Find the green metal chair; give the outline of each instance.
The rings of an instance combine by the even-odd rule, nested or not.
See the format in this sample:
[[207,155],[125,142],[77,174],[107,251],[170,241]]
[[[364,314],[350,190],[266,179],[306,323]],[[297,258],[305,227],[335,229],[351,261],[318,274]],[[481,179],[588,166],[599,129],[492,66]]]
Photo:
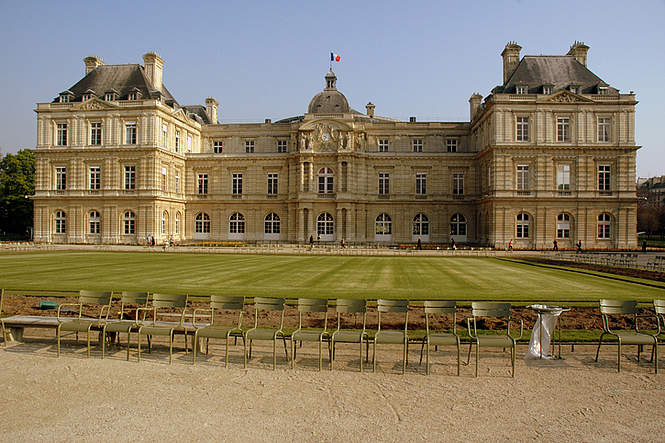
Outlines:
[[[472,302],[472,308],[473,330],[471,327],[471,318],[467,318],[467,326],[469,335],[471,339],[467,361],[468,365],[473,344],[476,344],[476,353],[475,376],[478,377],[479,351],[480,347],[503,348],[510,348],[511,352],[512,378],[515,374],[516,341],[522,337],[523,333],[523,321],[520,319],[520,334],[518,338],[511,335],[511,307],[510,303],[485,302]],[[477,320],[479,317],[492,318],[502,318],[506,320],[506,334],[479,335],[477,329]]]
[[106,345],[106,333],[113,334],[113,337],[118,336],[119,343],[119,334],[123,333],[127,334],[127,355],[126,359],[129,360],[131,331],[137,332],[139,328],[138,318],[138,311],[135,313],[137,314],[133,320],[123,319],[125,309],[133,307],[137,309],[141,307],[146,307],[148,303],[148,292],[132,292],[122,291],[121,303],[118,320],[108,320],[104,326],[102,332],[102,359],[104,358]]
[[[199,339],[206,338],[206,356],[208,353],[208,343],[210,338],[225,339],[225,367],[228,367],[228,359],[229,339],[233,333],[242,336],[242,331],[241,326],[244,303],[244,297],[235,297],[212,295],[209,309],[196,309],[193,314],[193,322],[196,329],[193,348],[193,364],[196,364],[196,357],[199,345]],[[237,312],[238,318],[237,325],[223,325],[215,323],[215,311],[232,311]],[[197,312],[209,312],[210,324],[200,327],[196,323],[196,316]]]
[[[286,335],[283,330],[284,320],[285,298],[275,298],[255,297],[254,302],[255,319],[253,327],[245,332],[244,339],[244,366],[246,369],[248,356],[247,349],[249,343],[249,358],[251,358],[252,344],[253,340],[272,340],[273,344],[273,371],[276,367],[276,344],[277,338],[281,337],[284,342],[284,348],[287,360],[288,362],[288,352],[286,346]],[[281,311],[281,316],[280,323],[278,328],[260,327],[258,322],[259,316],[259,311]]]
[[[330,334],[327,329],[328,311],[328,299],[299,298],[298,301],[299,322],[298,329],[291,334],[292,355],[291,365],[295,370],[296,362],[296,341],[300,341],[302,346],[302,341],[311,342],[318,342],[319,358],[319,371],[321,371],[322,365],[322,347],[324,340],[328,341],[329,353],[329,359],[332,360],[332,356],[330,344]],[[304,313],[324,313],[324,325],[323,329],[303,329],[302,318]]]
[[[61,345],[61,332],[66,331],[75,332],[78,343],[78,332],[87,332],[87,354],[90,358],[90,333],[92,329],[101,330],[107,321],[111,306],[112,292],[105,292],[81,290],[79,293],[78,303],[63,303],[58,306],[57,315],[58,324],[56,333],[57,345],[57,356],[60,357]],[[61,309],[66,306],[78,308],[78,314],[76,319],[66,319],[61,318]],[[83,318],[83,307],[88,307],[98,309],[96,318]]]
[[[188,295],[155,293],[152,297],[152,307],[137,308],[137,317],[139,317],[138,344],[138,361],[141,362],[141,336],[146,335],[149,339],[154,336],[165,336],[169,337],[169,364],[172,364],[172,359],[173,337],[176,330],[184,332],[185,352],[188,353],[187,332],[184,325],[188,299]],[[158,316],[161,310],[168,310],[176,311],[181,320],[175,324],[172,322],[158,322]],[[152,313],[152,321],[147,324],[145,322],[145,316],[141,316],[141,312]],[[149,340],[149,351],[151,346]]]
[[[658,300],[653,300],[658,326],[658,331],[656,337],[661,336],[665,330],[665,299]],[[656,357],[654,354],[658,351],[653,347],[652,352],[652,359]]]
[[2,316],[2,312],[4,297],[4,292],[5,292],[4,288],[0,290],[0,326],[2,331],[2,335],[5,348],[7,346],[8,338],[5,327],[5,324]]
[[[337,329],[333,332],[331,340],[331,352],[330,368],[332,371],[335,354],[335,347],[336,343],[358,343],[360,352],[360,371],[363,372],[363,342],[368,343],[368,335],[366,331],[366,316],[367,318],[366,300],[346,299],[336,299],[337,325]],[[362,312],[362,330],[358,331],[356,327],[354,330],[342,330],[342,314],[354,314],[354,316]]]
[[[403,358],[402,375],[406,370],[408,354],[408,336],[407,331],[409,304],[408,300],[395,300],[377,299],[378,322],[377,331],[374,338],[373,347],[373,371],[376,372],[376,344],[401,344],[403,347]],[[391,313],[389,312],[400,313],[404,313],[404,330],[381,330],[381,323],[382,313]]]
[[[597,363],[601,345],[605,336],[611,336],[617,339],[617,372],[621,371],[621,355],[622,345],[637,345],[637,359],[639,363],[642,345],[653,345],[652,355],[652,359],[654,363],[655,373],[658,373],[657,337],[654,335],[639,331],[638,319],[643,318],[655,317],[658,323],[657,315],[641,316],[637,314],[637,301],[633,300],[620,300],[602,299],[600,302],[600,309],[602,320],[603,331],[599,339],[595,360]],[[611,322],[612,316],[628,316],[632,319],[634,330],[611,330]]]
[[[456,346],[457,350],[457,375],[460,376],[460,341],[459,337],[456,333],[456,301],[438,300],[440,301],[425,301],[424,306],[426,325],[426,333],[421,350],[420,363],[422,363],[423,349],[426,345],[427,350],[426,355],[426,374],[429,375],[430,369],[429,361],[430,357],[430,346]],[[437,332],[430,329],[430,316],[437,315],[445,315],[452,314],[452,333],[441,331]]]

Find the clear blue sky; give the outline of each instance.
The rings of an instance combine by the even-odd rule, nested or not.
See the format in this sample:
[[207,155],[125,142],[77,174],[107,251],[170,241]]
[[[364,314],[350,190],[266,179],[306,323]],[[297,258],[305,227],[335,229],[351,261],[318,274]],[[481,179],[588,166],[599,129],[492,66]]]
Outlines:
[[352,107],[363,112],[368,101],[375,103],[377,114],[402,119],[417,115],[419,120],[468,121],[468,99],[474,91],[486,96],[502,80],[501,50],[510,39],[523,46],[522,55],[565,54],[575,39],[590,45],[588,67],[609,84],[625,92],[634,90],[639,101],[636,119],[639,176],[665,175],[665,1],[506,1],[424,2],[408,1],[217,1],[213,2],[83,1],[0,1],[1,74],[0,91],[0,150],[5,153],[36,145],[35,103],[50,101],[84,76],[83,56],[100,55],[107,64],[141,63],[144,52],[156,50],[165,61],[164,82],[180,104],[202,104],[209,95],[220,101],[222,122],[261,122],[266,118],[279,119],[304,113],[311,97],[322,89],[331,49],[343,57],[334,67],[338,77],[338,88],[346,95]]

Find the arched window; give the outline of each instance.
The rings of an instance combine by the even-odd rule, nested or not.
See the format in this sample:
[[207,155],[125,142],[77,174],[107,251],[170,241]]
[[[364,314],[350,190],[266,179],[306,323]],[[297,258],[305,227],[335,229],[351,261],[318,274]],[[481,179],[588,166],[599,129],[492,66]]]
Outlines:
[[130,211],[126,211],[124,214],[124,234],[127,235],[134,235],[135,233],[135,216],[134,212]]
[[375,235],[392,235],[392,223],[391,219],[389,215],[385,213],[381,213],[375,220]]
[[570,238],[570,218],[569,214],[562,213],[557,216],[557,238],[562,239],[566,239]]
[[516,217],[516,238],[529,238],[529,232],[530,218],[527,213],[519,213]]
[[598,216],[598,239],[611,239],[611,215],[607,213],[603,213]]
[[98,234],[101,232],[100,219],[100,215],[98,211],[94,210],[93,210],[89,212],[89,233],[92,234]]
[[318,173],[318,180],[319,186],[318,193],[322,194],[333,193],[334,185],[334,174],[332,169],[328,168],[321,168]]
[[425,214],[419,213],[414,217],[413,222],[413,235],[420,236],[425,236],[429,235],[429,222],[428,218]]
[[63,234],[66,233],[66,215],[65,211],[60,211],[55,212],[55,233],[59,234]]
[[162,215],[161,228],[161,233],[163,234],[167,234],[168,230],[168,220],[169,216],[167,211],[163,211]]
[[199,213],[195,218],[195,233],[210,233],[210,218],[208,214],[204,213]]
[[264,220],[264,234],[280,234],[280,218],[277,214],[273,213],[269,213]]
[[457,213],[452,216],[450,221],[451,231],[451,235],[462,236],[466,235],[467,230],[466,219],[461,213]]
[[245,232],[245,219],[243,214],[239,213],[235,213],[230,216],[229,232],[233,234],[241,234]]
[[174,228],[175,234],[180,234],[180,219],[181,217],[180,212],[176,212],[175,216],[174,225],[175,225]]
[[332,235],[334,232],[334,221],[332,215],[328,213],[321,213],[317,219],[317,235]]

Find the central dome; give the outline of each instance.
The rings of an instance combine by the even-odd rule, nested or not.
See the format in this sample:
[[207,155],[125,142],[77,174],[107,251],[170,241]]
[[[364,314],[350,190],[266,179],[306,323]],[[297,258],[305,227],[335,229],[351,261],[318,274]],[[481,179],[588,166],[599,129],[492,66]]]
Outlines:
[[336,89],[336,82],[337,78],[331,69],[325,76],[326,86],[323,91],[315,95],[309,103],[308,113],[320,114],[333,113],[343,113],[350,112],[350,108],[346,97]]

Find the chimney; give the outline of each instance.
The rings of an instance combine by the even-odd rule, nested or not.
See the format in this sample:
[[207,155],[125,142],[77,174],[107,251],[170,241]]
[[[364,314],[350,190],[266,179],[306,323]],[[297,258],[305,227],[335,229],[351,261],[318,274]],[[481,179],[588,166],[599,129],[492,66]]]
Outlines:
[[505,85],[509,78],[512,74],[519,63],[521,47],[515,42],[510,41],[505,47],[501,54],[503,61],[503,84]]
[[219,104],[217,100],[212,97],[205,98],[206,108],[206,114],[211,124],[218,124],[218,106]]
[[585,45],[583,42],[575,41],[573,45],[571,45],[567,55],[571,55],[575,57],[578,62],[585,66],[587,65],[587,54],[590,46]]
[[147,52],[143,57],[144,63],[144,67],[146,75],[151,82],[154,89],[161,91],[162,87],[162,82],[164,62],[162,58],[155,52]]
[[370,102],[368,102],[368,104],[366,106],[366,110],[367,116],[369,116],[371,118],[375,117],[374,116],[375,105]]
[[86,75],[93,70],[99,66],[104,65],[104,63],[100,57],[92,55],[92,56],[85,57],[83,60],[85,65],[85,73]]
[[470,107],[470,120],[473,120],[477,112],[482,100],[482,95],[478,94],[479,93],[475,93],[470,97],[469,101]]

